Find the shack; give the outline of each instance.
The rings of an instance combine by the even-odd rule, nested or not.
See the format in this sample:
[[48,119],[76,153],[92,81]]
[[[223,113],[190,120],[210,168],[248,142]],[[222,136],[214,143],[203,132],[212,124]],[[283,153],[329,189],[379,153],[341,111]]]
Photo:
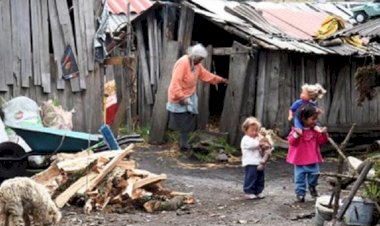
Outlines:
[[285,136],[290,128],[287,119],[288,110],[291,103],[298,98],[302,84],[319,82],[328,90],[327,95],[319,102],[324,111],[321,123],[329,127],[329,131],[346,133],[353,122],[358,124],[356,132],[380,131],[380,97],[378,96],[359,107],[356,102],[357,93],[354,88],[354,75],[358,67],[376,61],[380,52],[379,44],[375,42],[369,47],[363,48],[345,43],[335,46],[322,46],[313,40],[313,36],[327,16],[332,15],[340,16],[347,22],[347,26],[353,26],[348,22],[351,12],[349,3],[274,3],[240,2],[217,0],[211,1],[189,0],[178,3],[168,2],[156,3],[132,21],[136,33],[138,56],[139,92],[138,96],[139,112],[144,114],[146,118],[140,117],[140,123],[150,125],[150,142],[155,143],[163,142],[168,116],[165,107],[167,90],[170,80],[172,66],[179,56],[183,55],[188,46],[198,42],[206,45],[210,54],[204,63],[206,67],[217,74],[229,79],[229,85],[216,87],[199,83],[198,91],[200,111],[198,129],[205,129],[210,116],[218,116],[220,120],[219,128],[221,132],[229,132],[228,141],[233,144],[238,144],[241,135],[240,124],[245,117],[253,115],[259,118],[265,127],[275,129],[281,136]]

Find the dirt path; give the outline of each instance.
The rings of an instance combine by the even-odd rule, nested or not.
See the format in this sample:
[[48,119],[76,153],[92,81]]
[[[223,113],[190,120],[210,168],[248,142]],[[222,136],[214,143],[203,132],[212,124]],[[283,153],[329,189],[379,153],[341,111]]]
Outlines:
[[[185,157],[172,150],[167,146],[154,146],[146,148],[138,148],[132,157],[139,163],[139,167],[156,173],[165,173],[169,176],[165,186],[171,189],[184,192],[193,192],[197,199],[197,203],[181,210],[169,212],[163,212],[156,214],[148,214],[139,210],[125,214],[93,213],[89,215],[82,214],[82,209],[73,207],[64,207],[63,212],[64,217],[61,226],[84,225],[113,225],[117,226],[128,225],[234,225],[300,225],[312,225],[314,219],[307,218],[295,220],[298,216],[306,216],[314,213],[314,201],[307,195],[305,204],[298,204],[294,202],[293,170],[291,165],[287,164],[282,160],[271,162],[266,169],[266,198],[261,200],[244,200],[242,190],[243,169],[237,164],[232,165],[214,164],[201,164]],[[321,194],[328,194],[328,187],[321,178],[319,188]],[[332,163],[324,163],[321,171],[334,169]]]

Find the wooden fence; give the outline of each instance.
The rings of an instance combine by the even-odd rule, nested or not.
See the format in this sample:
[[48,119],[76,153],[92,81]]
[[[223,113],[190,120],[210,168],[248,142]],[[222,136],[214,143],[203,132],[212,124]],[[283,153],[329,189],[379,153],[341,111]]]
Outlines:
[[[38,103],[51,99],[57,100],[66,110],[75,109],[74,119],[74,129],[86,131],[96,131],[102,122],[103,102],[103,69],[95,62],[94,51],[94,37],[97,18],[101,9],[101,0],[75,0],[71,1],[53,0],[1,0],[0,5],[0,26],[3,30],[0,34],[0,96],[7,100],[21,95],[30,97]],[[79,69],[79,77],[68,80],[62,80],[61,58],[67,45],[71,46],[75,54]],[[67,4],[72,1],[72,5]]]

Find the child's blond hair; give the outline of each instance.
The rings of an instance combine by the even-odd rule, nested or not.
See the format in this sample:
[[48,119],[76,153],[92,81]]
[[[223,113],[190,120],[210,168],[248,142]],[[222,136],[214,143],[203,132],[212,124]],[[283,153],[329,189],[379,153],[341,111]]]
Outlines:
[[251,117],[246,118],[241,127],[241,130],[244,132],[246,132],[250,126],[256,126],[258,130],[259,131],[260,131],[261,125],[261,124],[258,120],[257,118],[251,116]]
[[312,100],[321,99],[326,92],[326,91],[319,83],[313,84],[307,84],[307,83],[302,86],[302,90],[306,90],[307,91],[309,95]]

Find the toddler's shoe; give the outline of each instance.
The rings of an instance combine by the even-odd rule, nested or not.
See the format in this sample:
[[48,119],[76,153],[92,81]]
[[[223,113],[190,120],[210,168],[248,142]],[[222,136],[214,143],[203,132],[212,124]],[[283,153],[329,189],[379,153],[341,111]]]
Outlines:
[[313,198],[317,198],[319,195],[316,189],[316,187],[312,186],[310,186],[309,189],[310,194]]
[[305,203],[305,197],[302,195],[296,195],[296,198],[297,202],[303,203],[304,201]]
[[246,194],[245,193],[244,198],[248,200],[252,200],[257,198],[257,196],[253,194]]
[[257,193],[256,198],[261,199],[265,198],[265,195],[261,193],[259,194],[258,195]]

